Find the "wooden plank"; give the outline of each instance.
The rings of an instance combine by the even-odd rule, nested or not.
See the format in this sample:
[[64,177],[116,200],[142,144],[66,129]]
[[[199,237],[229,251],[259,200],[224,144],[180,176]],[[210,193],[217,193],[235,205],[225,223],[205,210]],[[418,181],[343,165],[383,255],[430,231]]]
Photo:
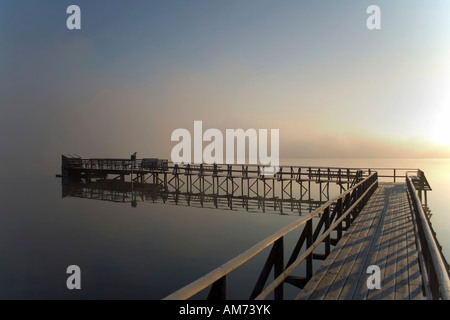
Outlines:
[[[392,183],[380,183],[378,188],[336,247],[325,261],[316,274],[299,294],[296,299],[394,299],[398,300],[413,299],[422,299],[422,281],[420,273],[415,237],[415,232],[405,185]],[[366,272],[368,265],[377,265],[381,272],[381,289],[368,290],[366,281],[369,276]]]
[[[387,185],[383,184],[379,186],[380,192],[378,195],[379,205],[379,209],[378,216],[379,222],[377,228],[374,233],[370,249],[368,250],[366,259],[366,263],[362,269],[360,274],[355,275],[351,288],[352,293],[347,293],[347,297],[352,299],[359,300],[366,299],[369,292],[367,286],[366,281],[369,275],[366,272],[368,266],[373,264],[380,265],[375,263],[377,260],[377,254],[381,247],[383,243],[384,238],[382,236],[384,231],[385,225],[386,199]],[[365,212],[366,208],[362,211]]]
[[300,292],[295,299],[298,300],[309,300],[314,292],[320,290],[319,286],[323,278],[327,273],[328,271],[333,265],[341,250],[345,249],[345,243],[350,240],[350,235],[344,234],[334,250],[332,250],[330,254],[327,258],[313,277],[313,278],[309,280],[307,284]]
[[391,228],[387,230],[390,235],[388,251],[386,259],[386,264],[385,269],[384,278],[382,278],[382,286],[381,290],[380,299],[385,300],[393,300],[394,296],[396,279],[397,271],[397,263],[398,241],[398,230],[395,223],[396,215],[398,208],[398,198],[394,195],[389,195],[389,201],[390,201],[388,210],[386,214],[390,222]]
[[364,263],[366,259],[366,251],[370,246],[372,235],[377,227],[378,222],[376,209],[376,198],[373,204],[366,204],[372,206],[368,209],[368,213],[363,216],[361,215],[354,221],[353,244],[347,244],[352,247],[345,259],[345,261],[331,286],[326,298],[328,300],[345,299],[348,293],[351,292],[352,282],[355,282],[354,276],[360,277],[361,267]]
[[[347,252],[352,249],[351,247],[358,235],[356,235],[355,229],[358,225],[357,220],[364,220],[364,222],[370,224],[372,219],[366,217],[361,212],[360,216],[355,221],[353,225],[347,230],[341,239],[317,272],[315,276],[311,279],[302,291],[298,295],[295,299],[316,299],[323,298],[328,290],[325,277],[326,277],[328,272],[336,274],[339,271],[334,271],[337,265],[342,263],[340,255],[348,256]],[[370,205],[370,203],[375,201],[378,192],[378,188],[366,205]]]
[[[359,281],[362,279],[366,279],[367,277],[366,271],[369,264],[367,262],[370,256],[370,253],[374,244],[375,236],[379,229],[382,221],[382,215],[380,214],[384,206],[384,198],[383,196],[385,187],[382,186],[374,201],[366,209],[374,215],[374,222],[370,231],[366,236],[364,249],[360,253],[360,257],[353,267],[348,279],[345,287],[343,288],[339,299],[352,299],[358,289],[368,291],[365,281]],[[372,217],[366,216],[366,220]]]
[[340,271],[345,268],[346,258],[350,253],[352,249],[357,238],[354,233],[350,232],[349,236],[349,240],[343,248],[331,267],[324,276],[318,287],[311,296],[310,300],[311,299],[317,300],[320,299],[324,299],[330,294],[330,290],[334,289],[332,285],[334,283],[338,283],[342,285],[338,280],[337,277]]
[[317,290],[319,290],[318,287],[323,278],[331,267],[332,267],[335,261],[338,257],[340,253],[345,247],[347,241],[351,241],[350,235],[348,232],[343,235],[341,239],[336,246],[331,252],[327,258],[323,263],[312,279],[310,279],[305,287],[299,293],[296,298],[298,300],[308,300],[313,293]]
[[371,253],[371,257],[369,260],[369,265],[375,265],[380,268],[381,276],[381,282],[382,290],[377,289],[369,290],[366,288],[362,291],[360,291],[356,297],[359,299],[380,299],[383,288],[386,289],[385,280],[388,274],[386,272],[388,264],[388,258],[390,242],[392,235],[393,222],[390,218],[389,211],[392,210],[392,200],[390,195],[392,186],[391,184],[390,186],[386,188],[384,196],[384,206],[381,214],[383,218],[379,231],[376,236],[375,244],[372,249]]
[[407,231],[412,226],[407,224],[408,220],[407,219],[408,212],[405,206],[405,202],[407,201],[406,194],[406,189],[403,194],[405,195],[400,197],[399,210],[399,223],[398,227],[399,233],[399,239],[397,251],[397,269],[395,291],[394,296],[394,300],[408,300],[409,296],[408,261]]

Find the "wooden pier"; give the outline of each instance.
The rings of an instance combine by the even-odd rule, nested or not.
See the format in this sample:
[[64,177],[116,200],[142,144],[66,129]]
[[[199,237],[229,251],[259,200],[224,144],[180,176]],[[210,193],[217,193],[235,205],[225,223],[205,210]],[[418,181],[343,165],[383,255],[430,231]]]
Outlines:
[[[187,200],[198,198],[202,202],[214,202],[218,199],[232,199],[229,206],[233,206],[233,200],[240,200],[244,203],[250,202],[267,201],[272,202],[273,206],[283,210],[283,203],[288,203],[292,211],[301,210],[296,201],[317,205],[322,204],[330,199],[330,185],[337,186],[337,193],[342,193],[369,176],[376,169],[380,178],[388,177],[393,179],[406,178],[406,171],[414,169],[389,169],[291,166],[280,166],[275,174],[263,174],[265,167],[260,165],[234,164],[221,165],[217,164],[176,164],[163,159],[153,158],[134,159],[116,158],[94,158],[84,159],[80,157],[62,155],[61,174],[56,175],[67,178],[79,188],[90,189],[92,194],[100,193],[106,200],[108,195],[105,191],[109,188],[111,192],[111,197],[119,198],[118,191],[122,192],[123,201],[133,198],[137,201],[141,198],[148,197],[149,185],[157,186],[152,191],[157,190],[161,199],[173,198],[175,202],[183,198]],[[311,190],[315,191],[317,198],[313,199]],[[135,192],[139,190],[146,190],[146,194]],[[77,194],[83,194],[82,190],[77,190]],[[133,190],[137,195],[130,195]],[[151,196],[155,200],[155,192]],[[89,197],[88,193],[82,197]]]
[[[219,198],[231,202],[238,200],[243,204],[253,201],[259,205],[264,201],[273,201],[275,207],[287,208],[283,205],[287,203],[294,209],[293,203],[312,200],[310,196],[312,185],[318,186],[320,197],[316,207],[304,215],[300,210],[298,219],[212,271],[169,295],[165,299],[189,299],[201,292],[208,292],[207,299],[228,299],[227,280],[231,273],[257,255],[270,250],[259,275],[255,275],[253,289],[249,291],[248,299],[286,299],[285,286],[294,286],[297,294],[292,298],[304,300],[333,299],[356,300],[389,299],[397,300],[416,299],[450,299],[449,267],[429,221],[430,213],[427,206],[427,192],[432,190],[423,171],[416,169],[394,168],[337,168],[282,166],[271,175],[263,175],[261,166],[241,165],[174,164],[156,159],[129,160],[125,159],[94,159],[68,158],[63,156],[62,175],[76,181],[77,187],[71,189],[72,195],[101,197],[110,188],[107,183],[118,183],[123,200],[128,197],[129,187],[151,194],[158,192],[163,199],[179,199],[180,195],[190,198],[209,199],[216,204]],[[329,195],[330,184],[334,184],[340,190],[335,197]],[[288,234],[294,235],[297,240],[289,246],[285,238]],[[323,260],[322,265],[315,271],[313,267],[313,259]],[[377,285],[373,286],[372,279],[378,279]]]
[[[131,202],[134,207],[140,201],[168,201],[177,204],[194,205],[233,209],[239,206],[248,210],[255,209],[262,212],[273,211],[283,214],[295,214],[300,215],[306,212],[310,213],[330,199],[330,185],[334,185],[337,193],[344,191],[356,184],[369,174],[370,168],[365,172],[358,168],[345,168],[282,166],[273,174],[264,174],[264,166],[252,165],[239,165],[175,164],[163,159],[152,158],[130,159],[109,158],[109,159],[70,157],[62,155],[61,177],[68,179],[63,180],[63,196],[71,196],[119,202]],[[310,190],[315,190],[315,199]]]
[[[227,280],[231,272],[267,248],[272,247],[249,298],[259,300],[271,298],[278,300],[285,298],[284,285],[292,285],[299,289],[295,299],[343,299],[347,300],[382,299],[404,300],[415,299],[450,299],[450,290],[449,267],[438,243],[418,194],[430,189],[422,171],[418,170],[412,175],[407,175],[403,183],[378,183],[378,175],[375,171],[368,177],[311,213],[292,223],[216,269],[169,295],[165,299],[188,299],[209,287],[208,299],[228,299]],[[299,232],[298,240],[291,251],[289,258],[285,259],[285,244],[284,237],[292,232]],[[374,266],[379,272],[379,284],[374,288],[370,283]],[[324,259],[322,266],[314,273],[312,259]],[[299,275],[296,271],[303,265],[303,274]],[[272,272],[273,280],[267,283]],[[417,191],[417,186],[427,186]]]
[[[423,299],[422,285],[423,281],[420,269],[413,219],[410,208],[406,186],[404,183],[380,183],[378,187],[359,215],[317,272],[302,290],[296,298],[305,300],[310,299],[316,300],[327,299],[337,300],[388,299]],[[380,270],[380,288],[369,290],[366,282],[369,276],[367,271],[370,265],[378,266]]]

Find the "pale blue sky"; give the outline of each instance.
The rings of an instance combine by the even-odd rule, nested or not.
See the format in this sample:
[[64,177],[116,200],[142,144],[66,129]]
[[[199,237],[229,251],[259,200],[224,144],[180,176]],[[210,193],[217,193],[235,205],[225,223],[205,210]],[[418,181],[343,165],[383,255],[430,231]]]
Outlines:
[[[450,133],[447,122],[450,105],[450,1],[377,1],[221,0],[98,1],[0,0],[0,131],[0,146],[6,154],[35,155],[37,163],[58,164],[60,153],[75,153],[88,157],[123,157],[137,151],[139,156],[169,157],[171,148],[170,133],[177,128],[193,129],[193,120],[203,120],[204,127],[231,128],[280,128],[280,158],[305,157],[449,157]],[[66,8],[73,3],[81,7],[82,30],[69,31],[66,27]],[[368,30],[366,7],[375,3],[381,7],[381,30]]]

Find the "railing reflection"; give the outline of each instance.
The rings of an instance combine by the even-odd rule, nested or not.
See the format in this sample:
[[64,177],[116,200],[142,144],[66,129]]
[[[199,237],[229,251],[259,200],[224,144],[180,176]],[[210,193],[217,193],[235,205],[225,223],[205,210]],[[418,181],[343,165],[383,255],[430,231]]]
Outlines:
[[329,190],[321,190],[317,200],[312,197],[312,193],[307,193],[299,199],[292,197],[265,196],[261,195],[250,196],[237,192],[228,193],[218,189],[209,189],[209,192],[202,192],[194,188],[187,188],[183,191],[172,189],[169,184],[167,188],[161,184],[132,182],[113,179],[109,180],[85,181],[81,179],[62,178],[62,197],[72,197],[88,199],[121,203],[130,203],[132,207],[136,207],[140,202],[155,203],[162,203],[176,205],[206,208],[232,210],[242,210],[252,212],[275,213],[293,215],[299,215],[312,212],[318,208],[329,200]]

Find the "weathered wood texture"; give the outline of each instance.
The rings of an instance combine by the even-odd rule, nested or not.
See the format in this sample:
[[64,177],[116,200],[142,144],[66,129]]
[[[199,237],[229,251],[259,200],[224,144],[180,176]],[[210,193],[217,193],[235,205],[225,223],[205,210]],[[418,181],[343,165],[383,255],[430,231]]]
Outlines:
[[[421,274],[419,268],[418,253],[416,247],[414,227],[405,183],[379,183],[379,186],[357,218],[313,277],[299,294],[296,299],[308,300],[331,299],[359,300],[390,299],[398,300],[423,299]],[[381,289],[369,289],[366,282],[371,274],[367,273],[367,269],[371,264],[379,267],[381,271]]]

